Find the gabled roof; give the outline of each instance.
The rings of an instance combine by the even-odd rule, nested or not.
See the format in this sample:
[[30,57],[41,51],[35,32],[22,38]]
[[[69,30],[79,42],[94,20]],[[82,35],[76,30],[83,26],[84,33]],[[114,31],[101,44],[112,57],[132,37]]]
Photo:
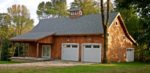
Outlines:
[[[31,31],[33,32],[53,32],[57,33],[54,35],[61,35],[76,34],[102,34],[103,32],[103,28],[101,20],[101,15],[99,14],[90,14],[92,15],[82,16],[78,18],[72,19],[67,17],[55,18],[46,19],[40,20],[38,25]],[[117,15],[119,13],[110,13],[109,23],[111,23]]]
[[[43,37],[49,35],[53,35],[51,34],[55,33],[55,35],[74,35],[79,34],[77,35],[84,34],[103,34],[103,28],[101,20],[101,14],[92,14],[90,15],[82,16],[78,18],[72,19],[68,17],[53,18],[45,19],[40,20],[37,26],[34,27],[33,30],[26,34],[20,35],[11,39],[12,40],[35,40]],[[109,23],[113,23],[112,22],[117,15],[119,13],[113,12],[115,13],[110,13],[109,22]]]

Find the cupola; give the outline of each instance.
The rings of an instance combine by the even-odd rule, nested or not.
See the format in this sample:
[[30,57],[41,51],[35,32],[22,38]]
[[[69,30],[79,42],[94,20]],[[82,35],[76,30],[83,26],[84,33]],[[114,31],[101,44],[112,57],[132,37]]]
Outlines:
[[82,16],[82,12],[81,8],[77,7],[73,7],[69,9],[70,14],[70,18],[77,18],[81,16]]

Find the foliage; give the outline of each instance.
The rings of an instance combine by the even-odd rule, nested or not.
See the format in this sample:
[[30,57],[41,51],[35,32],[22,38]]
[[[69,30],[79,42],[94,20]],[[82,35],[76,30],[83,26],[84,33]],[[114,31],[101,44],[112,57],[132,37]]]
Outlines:
[[12,7],[8,8],[8,13],[2,14],[0,16],[0,48],[1,56],[1,60],[9,60],[9,58],[12,54],[13,52],[12,48],[13,49],[9,39],[12,37],[14,37],[14,36],[22,34],[31,30],[33,26],[33,21],[34,20],[30,19],[30,15],[27,8],[23,5],[12,5]]
[[140,45],[137,47],[136,54],[138,54],[138,57],[137,58],[141,61],[150,61],[150,49],[149,51],[150,46],[148,46],[150,43],[150,24],[149,26],[150,22],[150,13],[149,15],[150,9],[150,0],[116,0],[116,8],[117,6],[116,10],[121,12],[122,15],[124,19],[127,26],[127,28],[132,36],[134,36],[134,37],[138,43]]
[[143,62],[150,62],[150,47],[147,47],[149,46],[145,43],[140,44],[136,49],[135,54],[136,59]]
[[83,15],[94,14],[99,13],[99,7],[95,5],[97,4],[94,3],[94,0],[74,0],[76,1],[72,3],[71,6],[72,7],[76,7],[74,6],[79,7],[82,9]]
[[[114,6],[112,2],[113,1],[109,1],[109,11],[112,12],[114,11]],[[104,9],[106,13],[107,11],[107,0],[104,4]]]
[[0,14],[0,21],[1,19],[0,24],[0,59],[3,60],[8,60],[9,56],[8,47],[9,49],[10,42],[8,42],[8,37],[9,39],[12,35],[12,30],[11,32],[12,28],[10,26],[10,22],[11,24],[10,20],[10,16],[8,14],[4,13]]
[[124,20],[126,26],[130,34],[135,38],[138,37],[134,35],[139,32],[140,32],[141,28],[140,21],[136,13],[134,8],[127,8],[129,9],[123,8],[119,8],[119,7],[115,10],[119,12],[120,12]]
[[1,60],[4,61],[9,61],[10,60],[10,56],[9,52],[10,46],[11,45],[9,40],[5,39],[4,40],[3,38],[2,43],[1,50],[2,48],[1,56]]
[[[11,30],[12,30],[11,26],[10,22],[11,24],[10,17],[8,14],[2,13],[0,16],[0,21],[1,19],[0,24],[0,39],[6,38],[5,39],[10,37],[12,34]],[[10,28],[10,29],[9,30],[9,28]]]
[[27,8],[23,5],[12,5],[12,7],[8,8],[8,15],[10,16],[11,24],[14,29],[14,32],[17,34],[15,35],[19,35],[22,34],[31,30],[33,26],[33,21],[34,20],[30,19],[30,14]]
[[38,8],[37,13],[39,17],[51,15],[65,16],[67,16],[67,12],[66,3],[61,1],[57,1],[53,3],[52,2],[48,2],[44,3],[46,2],[41,2],[38,6]]

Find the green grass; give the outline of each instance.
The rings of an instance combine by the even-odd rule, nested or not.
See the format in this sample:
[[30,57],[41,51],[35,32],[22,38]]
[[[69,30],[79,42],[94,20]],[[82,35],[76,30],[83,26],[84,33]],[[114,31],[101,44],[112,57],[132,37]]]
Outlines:
[[18,63],[20,62],[10,61],[0,61],[0,64],[11,64]]
[[90,65],[80,66],[64,67],[28,67],[28,68],[26,67],[22,68],[24,67],[18,68],[0,68],[0,73],[150,73],[150,64],[136,63],[116,63],[112,64],[96,64]]

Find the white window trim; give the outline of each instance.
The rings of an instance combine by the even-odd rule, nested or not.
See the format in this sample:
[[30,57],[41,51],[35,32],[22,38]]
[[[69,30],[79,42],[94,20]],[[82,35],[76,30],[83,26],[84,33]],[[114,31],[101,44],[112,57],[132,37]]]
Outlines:
[[[79,43],[62,43],[62,47],[63,49],[65,45],[77,45],[77,48],[79,48]],[[72,47],[71,46],[71,48],[72,48]]]
[[43,56],[43,47],[45,46],[49,46],[50,47],[49,56],[46,58],[49,59],[51,58],[51,45],[42,45],[42,53],[41,57],[44,58],[46,56]]
[[101,49],[102,47],[101,43],[83,43],[82,46],[83,49],[84,45],[99,45]]

